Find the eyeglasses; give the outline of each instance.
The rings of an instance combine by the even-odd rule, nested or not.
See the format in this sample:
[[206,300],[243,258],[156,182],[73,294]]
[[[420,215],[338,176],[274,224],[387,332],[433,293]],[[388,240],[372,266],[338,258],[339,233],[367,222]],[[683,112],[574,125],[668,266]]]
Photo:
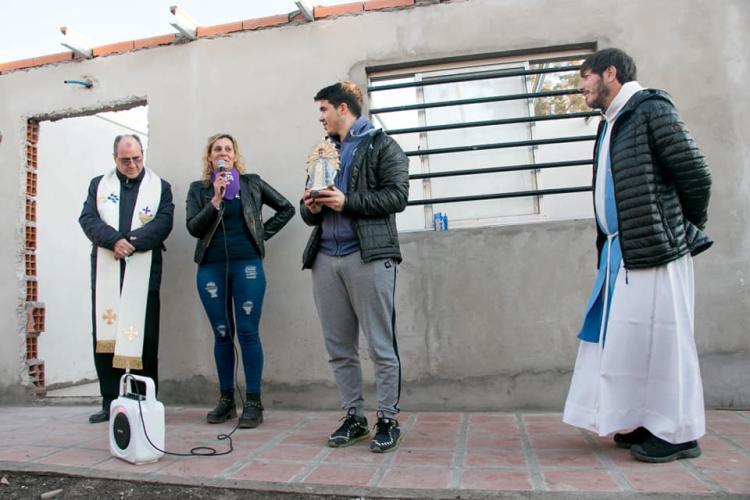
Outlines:
[[128,165],[132,162],[134,164],[140,164],[143,159],[140,155],[135,157],[127,157],[117,158],[117,161],[122,165]]

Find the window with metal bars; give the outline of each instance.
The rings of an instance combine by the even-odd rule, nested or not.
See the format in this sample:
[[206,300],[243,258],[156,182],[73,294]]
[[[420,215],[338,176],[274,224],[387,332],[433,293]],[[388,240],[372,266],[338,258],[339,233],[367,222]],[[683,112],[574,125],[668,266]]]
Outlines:
[[579,65],[590,50],[576,50],[555,53],[527,54],[405,67],[368,69],[369,111],[374,124],[383,128],[398,141],[410,159],[410,201],[406,211],[398,215],[399,230],[433,229],[433,214],[447,214],[450,228],[592,217],[590,192],[593,142],[599,114],[587,108],[577,89]]

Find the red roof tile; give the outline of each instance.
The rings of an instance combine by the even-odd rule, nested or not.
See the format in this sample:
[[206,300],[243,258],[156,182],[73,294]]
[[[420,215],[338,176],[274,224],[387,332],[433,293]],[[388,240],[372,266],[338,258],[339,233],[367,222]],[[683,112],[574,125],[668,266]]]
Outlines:
[[[283,14],[211,26],[197,27],[197,37],[208,37],[246,30],[254,30],[285,25],[303,20],[304,16],[300,13]],[[314,7],[314,15],[317,19],[383,9],[400,8],[408,8],[423,3],[419,0],[368,0],[332,6],[319,5]],[[97,57],[126,52],[133,50],[172,44],[178,39],[175,33],[109,44],[93,48],[93,57]],[[5,73],[21,69],[74,60],[81,60],[82,58],[71,52],[58,53],[20,60],[0,63],[0,73]],[[450,0],[438,0],[442,2]]]
[[360,12],[364,10],[363,2],[354,2],[350,3],[331,6],[314,6],[314,15],[316,19],[353,13]]

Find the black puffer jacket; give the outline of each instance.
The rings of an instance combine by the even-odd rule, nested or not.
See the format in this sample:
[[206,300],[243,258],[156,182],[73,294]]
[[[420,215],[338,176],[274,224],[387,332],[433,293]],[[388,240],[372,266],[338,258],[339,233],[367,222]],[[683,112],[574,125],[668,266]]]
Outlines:
[[[380,130],[362,139],[352,163],[350,179],[343,209],[343,213],[352,217],[353,223],[363,262],[370,262],[377,259],[394,258],[401,262],[401,255],[395,219],[395,214],[404,210],[407,204],[409,189],[408,168],[409,160],[396,141]],[[312,214],[301,200],[300,211],[303,219],[308,225],[315,226],[303,254],[303,269],[311,269],[318,252],[321,233],[321,224],[328,208],[324,207],[320,214]]]
[[[265,257],[264,241],[268,240],[282,228],[294,215],[295,211],[294,207],[286,198],[255,174],[245,174],[240,176],[240,198],[245,222],[260,253],[261,258]],[[201,181],[194,181],[190,186],[187,198],[186,217],[186,223],[189,233],[198,239],[196,246],[194,259],[197,264],[201,263],[215,231],[220,221],[219,212],[210,202],[214,195],[214,186]],[[263,222],[261,209],[264,204],[269,206],[277,212],[267,222]]]
[[[630,99],[615,122],[610,139],[610,154],[618,218],[619,232],[624,264],[627,269],[655,267],[677,259],[689,253],[696,255],[712,245],[710,238],[702,231],[706,223],[711,183],[710,171],[697,145],[677,112],[669,95],[661,90],[643,89]],[[600,252],[607,237],[598,229],[597,247]],[[599,158],[595,146],[594,159]],[[597,136],[602,133],[602,123]]]

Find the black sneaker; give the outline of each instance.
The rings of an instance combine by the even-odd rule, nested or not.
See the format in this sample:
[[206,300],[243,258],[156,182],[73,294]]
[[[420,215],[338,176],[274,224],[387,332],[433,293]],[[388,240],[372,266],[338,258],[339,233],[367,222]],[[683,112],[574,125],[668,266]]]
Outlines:
[[400,443],[402,437],[399,424],[397,420],[393,418],[385,418],[381,411],[377,412],[378,420],[375,426],[376,431],[375,435],[370,444],[371,451],[375,453],[386,453],[395,450]]
[[349,408],[346,416],[342,418],[343,424],[329,436],[328,442],[328,446],[333,448],[346,447],[369,437],[369,431],[367,421],[364,416],[356,416],[356,408]]
[[641,445],[653,435],[645,427],[639,427],[628,433],[616,433],[613,439],[617,447],[628,449],[635,445]]
[[672,444],[653,435],[641,445],[633,445],[630,450],[632,456],[638,460],[653,463],[663,463],[685,458],[698,458],[701,454],[701,450],[696,440],[678,444]]

